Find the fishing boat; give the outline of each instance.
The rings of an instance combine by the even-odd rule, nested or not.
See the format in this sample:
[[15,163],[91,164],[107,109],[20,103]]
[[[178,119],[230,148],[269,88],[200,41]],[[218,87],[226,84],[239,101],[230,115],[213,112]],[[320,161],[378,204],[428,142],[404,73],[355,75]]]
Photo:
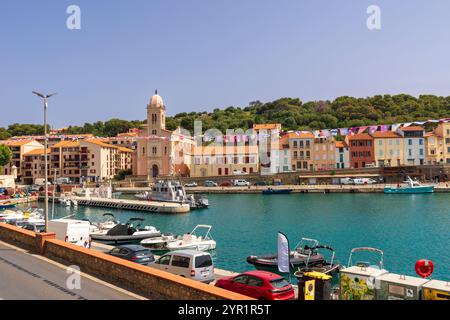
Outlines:
[[[318,252],[319,243],[316,239],[302,238],[298,245],[290,253],[290,262],[292,270],[302,269],[306,267],[323,266],[327,264],[326,258]],[[277,272],[278,268],[278,254],[270,254],[268,255],[250,256],[246,259],[248,263],[254,265],[256,269]]]
[[145,220],[141,218],[132,218],[125,224],[120,223],[108,230],[100,230],[91,234],[92,240],[100,242],[107,244],[116,244],[134,243],[142,241],[144,239],[161,236],[161,232],[152,226],[148,226],[142,227],[140,223],[138,223],[135,228],[132,223],[135,221],[141,222]]
[[417,181],[412,180],[408,175],[407,180],[406,182],[405,180],[406,185],[402,186],[398,186],[397,188],[388,187],[384,188],[384,193],[387,194],[416,194],[433,193],[434,191],[434,186],[430,185],[422,185]]
[[294,190],[292,189],[277,189],[269,188],[267,189],[262,191],[262,194],[265,195],[285,194],[289,194]]
[[[216,246],[216,241],[212,237],[210,233],[212,226],[210,225],[198,225],[189,233],[185,234],[179,239],[175,241],[170,242],[162,248],[164,250],[172,251],[175,250],[180,250],[191,249],[201,251],[215,250]],[[207,230],[203,236],[197,235],[197,230],[203,229]]]
[[158,181],[153,185],[151,192],[146,191],[133,195],[137,198],[143,200],[165,202],[171,202],[185,204],[189,204],[191,209],[196,209],[207,208],[209,205],[208,199],[201,197],[196,197],[193,195],[187,195],[184,187],[180,182],[166,181]]

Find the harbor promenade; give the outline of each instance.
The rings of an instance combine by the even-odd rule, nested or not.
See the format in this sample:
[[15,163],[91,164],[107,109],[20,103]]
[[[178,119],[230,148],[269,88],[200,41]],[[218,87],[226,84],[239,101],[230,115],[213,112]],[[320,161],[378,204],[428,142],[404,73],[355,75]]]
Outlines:
[[[397,184],[385,184],[363,185],[334,185],[329,184],[325,185],[292,185],[270,186],[259,186],[237,187],[232,186],[228,187],[206,187],[202,186],[194,187],[186,187],[186,192],[193,194],[260,194],[269,187],[275,190],[282,189],[293,189],[292,193],[383,193],[385,187],[397,187]],[[116,189],[124,194],[133,194],[144,191],[148,191],[149,188],[141,187],[123,187]],[[439,184],[435,184],[435,192],[450,192],[450,183],[441,183]]]

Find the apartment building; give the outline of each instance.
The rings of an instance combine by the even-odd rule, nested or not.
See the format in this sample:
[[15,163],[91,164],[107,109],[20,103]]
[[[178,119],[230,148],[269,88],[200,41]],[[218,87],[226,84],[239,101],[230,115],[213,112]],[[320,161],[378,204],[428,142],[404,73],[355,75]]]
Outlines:
[[273,163],[278,162],[279,150],[278,142],[279,136],[281,129],[281,124],[253,124],[253,132],[257,135],[258,139],[257,144],[259,148],[259,158],[261,159],[260,170],[262,175],[267,174],[271,174],[276,173],[276,169],[277,165]]
[[444,164],[443,151],[443,136],[435,132],[429,132],[424,134],[425,144],[425,163],[429,165]]
[[[44,148],[39,148],[28,152],[23,155],[22,170],[23,175],[21,181],[25,184],[30,185],[34,183],[36,179],[41,178],[45,178],[45,152]],[[48,177],[50,182],[53,182],[54,175],[51,173],[50,166],[50,159],[51,149],[47,149],[47,171]]]
[[306,170],[310,171],[314,170],[314,159],[313,155],[314,145],[315,138],[313,134],[308,132],[297,133],[288,133],[289,141],[289,146],[291,157],[291,163],[292,171],[297,171]]
[[375,158],[374,157],[374,152],[373,137],[368,134],[364,133],[362,134],[358,134],[346,137],[346,141],[349,145],[350,159],[350,166],[355,169],[367,167],[365,166],[369,165],[374,165]]
[[334,137],[327,137],[315,138],[314,141],[313,155],[314,161],[314,170],[317,171],[335,170],[335,141]]
[[404,164],[404,141],[403,137],[399,134],[391,131],[385,132],[375,132],[372,134],[374,147],[374,154],[375,162],[376,166],[381,167],[396,167],[400,166]]
[[250,174],[259,172],[259,156],[258,147],[250,145],[240,146],[198,146],[194,147],[192,164],[190,172],[190,177],[228,176],[232,176],[236,170]]
[[448,164],[450,164],[450,123],[442,123],[436,128],[435,133],[438,137],[441,137],[442,141],[442,157],[443,163]]
[[335,153],[336,169],[345,169],[350,167],[350,160],[349,147],[345,141],[336,141],[335,144]]
[[5,145],[9,147],[12,153],[12,158],[9,164],[5,165],[3,169],[3,175],[10,175],[14,173],[15,169],[17,173],[17,179],[21,179],[23,175],[23,170],[22,172],[23,164],[24,154],[36,149],[43,149],[44,147],[42,144],[35,140],[8,140],[0,142],[0,144]]
[[425,149],[424,128],[419,126],[411,126],[407,127],[399,128],[398,132],[404,139],[404,155],[405,165],[423,165],[425,162]]

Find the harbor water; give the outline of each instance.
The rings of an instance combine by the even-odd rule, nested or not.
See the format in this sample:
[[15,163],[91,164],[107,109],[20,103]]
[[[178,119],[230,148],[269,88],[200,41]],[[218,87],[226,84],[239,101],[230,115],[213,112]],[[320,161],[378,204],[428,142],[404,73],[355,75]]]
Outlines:
[[450,281],[450,194],[406,195],[360,194],[299,194],[266,196],[250,194],[246,195],[208,195],[211,208],[178,215],[156,214],[87,207],[69,208],[58,205],[55,208],[55,217],[62,217],[74,214],[76,218],[86,218],[92,221],[101,221],[103,213],[112,212],[122,223],[133,217],[144,217],[146,225],[153,225],[164,233],[182,234],[190,231],[198,224],[209,224],[213,226],[211,233],[218,245],[214,254],[217,268],[240,272],[254,269],[246,261],[246,256],[253,255],[275,253],[277,249],[277,232],[281,231],[288,236],[292,247],[298,243],[301,237],[318,239],[321,244],[332,246],[336,251],[338,261],[346,265],[351,248],[368,246],[382,249],[385,254],[385,268],[391,272],[415,276],[414,267],[415,261],[422,259],[431,259],[435,264],[435,272],[432,278]]

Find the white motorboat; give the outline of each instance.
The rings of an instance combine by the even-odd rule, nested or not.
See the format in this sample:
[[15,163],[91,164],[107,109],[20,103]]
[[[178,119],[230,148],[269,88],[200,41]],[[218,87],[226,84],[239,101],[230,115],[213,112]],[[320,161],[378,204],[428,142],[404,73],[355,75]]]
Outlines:
[[150,238],[142,240],[140,244],[145,247],[150,249],[151,250],[164,250],[165,247],[170,243],[179,240],[183,237],[170,234],[166,235],[163,235],[159,237]]
[[91,222],[91,233],[97,233],[97,234],[101,233],[105,233],[120,223],[115,217],[112,213],[106,213],[102,215],[108,218],[104,221],[100,222]]
[[[178,240],[168,243],[164,248],[164,250],[170,250],[168,251],[178,250],[191,249],[201,251],[215,250],[216,246],[216,242],[209,233],[212,227],[211,225],[198,225],[189,233],[185,234]],[[205,235],[200,236],[196,233],[198,229],[206,229]]]
[[112,228],[108,230],[108,229],[99,230],[90,234],[93,240],[107,244],[119,244],[132,243],[139,242],[144,239],[161,236],[161,232],[152,226],[146,226],[142,227],[139,222],[135,228],[132,223],[134,221],[145,221],[141,218],[132,218],[125,224],[119,223]]
[[145,191],[144,192],[138,193],[134,195],[137,198],[141,200],[148,200],[149,198],[149,192]]

